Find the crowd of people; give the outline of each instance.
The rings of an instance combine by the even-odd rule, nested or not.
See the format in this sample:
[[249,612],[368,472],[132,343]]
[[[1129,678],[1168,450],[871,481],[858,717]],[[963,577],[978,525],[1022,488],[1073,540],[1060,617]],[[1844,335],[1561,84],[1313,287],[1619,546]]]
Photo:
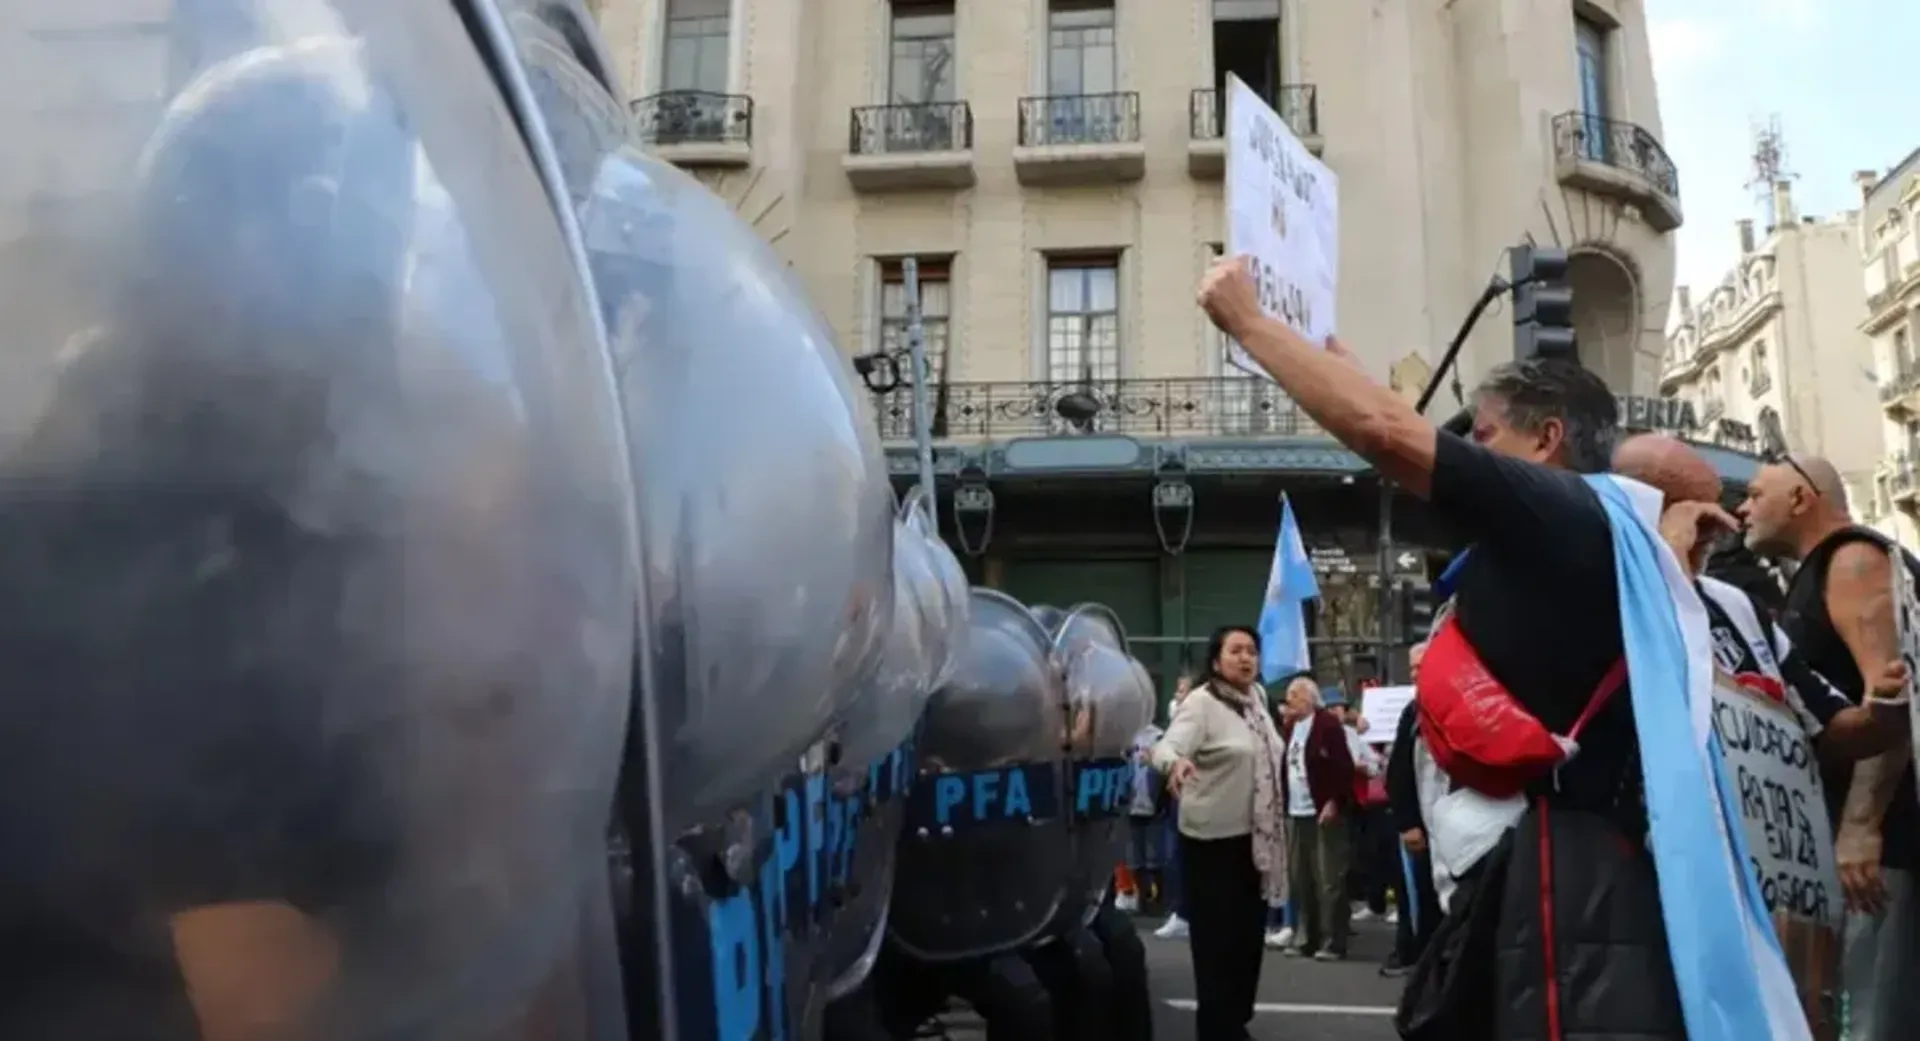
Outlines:
[[[1336,340],[1314,345],[1263,313],[1243,264],[1227,259],[1207,274],[1198,302],[1316,422],[1429,508],[1458,551],[1435,587],[1443,601],[1430,636],[1409,655],[1417,696],[1377,755],[1347,697],[1304,676],[1259,677],[1259,636],[1239,626],[1215,633],[1199,676],[1179,687],[1167,727],[1140,739],[1133,814],[1135,898],[1170,913],[1159,934],[1190,939],[1200,1041],[1243,1041],[1251,1021],[1264,948],[1331,962],[1347,957],[1355,902],[1378,912],[1392,890],[1398,941],[1383,973],[1408,976],[1396,1024],[1408,1039],[1629,1037],[1678,1041],[1893,1041],[1920,1019],[1920,988],[1908,986],[1920,944],[1920,796],[1915,795],[1909,667],[1902,657],[1902,623],[1920,561],[1849,515],[1845,488],[1830,462],[1782,452],[1757,469],[1736,509],[1725,509],[1720,474],[1688,444],[1658,435],[1621,436],[1614,394],[1599,378],[1569,359],[1522,359],[1494,368],[1472,396],[1468,434],[1444,432],[1362,370]],[[1777,748],[1805,747],[1817,764],[1792,792],[1728,764],[1746,740],[1722,731],[1725,710],[1746,698],[1765,708]],[[1795,878],[1769,875],[1768,854],[1794,862]],[[1715,549],[1731,545],[1743,566],[1717,568]],[[1830,908],[1818,872],[1837,878]]]

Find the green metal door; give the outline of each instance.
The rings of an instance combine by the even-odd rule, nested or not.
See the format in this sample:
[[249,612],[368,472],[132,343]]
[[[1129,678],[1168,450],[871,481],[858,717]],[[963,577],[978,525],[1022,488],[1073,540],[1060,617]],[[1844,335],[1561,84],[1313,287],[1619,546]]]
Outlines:
[[1258,622],[1271,565],[1271,549],[1216,549],[1190,552],[1183,556],[1185,571],[1185,618],[1184,633],[1188,639],[1189,656],[1194,667],[1201,668],[1206,641],[1217,628],[1226,625],[1255,626]]

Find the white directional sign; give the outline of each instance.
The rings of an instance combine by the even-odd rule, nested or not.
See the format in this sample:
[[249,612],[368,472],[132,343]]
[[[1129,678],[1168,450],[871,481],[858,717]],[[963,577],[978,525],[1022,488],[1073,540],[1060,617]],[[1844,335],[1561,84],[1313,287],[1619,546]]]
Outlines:
[[[1240,78],[1227,77],[1225,140],[1226,249],[1229,255],[1249,255],[1264,311],[1292,326],[1312,343],[1321,344],[1334,330],[1339,251],[1338,228],[1338,188],[1336,176],[1301,144],[1289,125]],[[1250,373],[1265,375],[1238,344],[1231,344],[1229,361]]]

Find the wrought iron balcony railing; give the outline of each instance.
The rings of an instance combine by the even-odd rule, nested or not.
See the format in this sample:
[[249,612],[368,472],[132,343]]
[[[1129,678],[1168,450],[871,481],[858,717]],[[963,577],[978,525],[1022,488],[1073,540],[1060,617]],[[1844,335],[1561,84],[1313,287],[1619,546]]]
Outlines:
[[[1297,136],[1310,137],[1319,135],[1317,111],[1317,87],[1311,84],[1282,85],[1278,97],[1268,100]],[[1190,139],[1197,141],[1217,140],[1224,136],[1225,104],[1220,92],[1212,87],[1192,90],[1190,97]]]
[[701,144],[745,144],[751,141],[754,104],[751,97],[692,90],[673,90],[641,98],[632,102],[636,132],[641,143],[656,145]]
[[1880,386],[1880,400],[1884,403],[1891,403],[1920,387],[1920,366],[1908,364],[1897,366],[1893,372],[1882,380]]
[[851,111],[849,150],[852,155],[903,154],[970,150],[973,146],[973,119],[967,101],[857,107]]
[[1104,94],[1068,95],[1021,98],[1019,102],[1018,142],[1021,147],[1128,144],[1140,141],[1139,98],[1137,91]]
[[1582,112],[1568,112],[1554,117],[1553,128],[1556,158],[1581,160],[1598,163],[1636,175],[1662,194],[1677,202],[1680,197],[1677,169],[1654,135],[1639,125]]
[[1897,500],[1903,500],[1912,496],[1916,489],[1916,469],[1914,463],[1914,456],[1910,454],[1896,454],[1889,462],[1887,469],[1887,482],[1890,495]]
[[[1274,383],[1247,377],[1134,379],[1082,382],[948,383],[931,388],[931,427],[937,439],[999,439],[1032,436],[1110,433],[1150,436],[1324,436],[1321,430]],[[886,441],[907,441],[913,438],[912,395],[904,388],[883,396],[878,403],[880,433]]]

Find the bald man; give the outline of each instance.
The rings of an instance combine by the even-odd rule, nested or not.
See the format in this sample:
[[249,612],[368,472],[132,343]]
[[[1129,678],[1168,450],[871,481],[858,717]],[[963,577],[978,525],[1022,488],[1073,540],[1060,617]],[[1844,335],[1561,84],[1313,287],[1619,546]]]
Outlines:
[[1722,486],[1721,478],[1713,466],[1692,447],[1672,437],[1656,434],[1639,434],[1623,439],[1616,448],[1613,459],[1613,471],[1647,484],[1662,492],[1668,502],[1712,502],[1718,500]]
[[[1864,677],[1881,676],[1901,655],[1892,567],[1896,559],[1920,580],[1920,564],[1879,532],[1853,523],[1838,470],[1828,461],[1812,456],[1788,456],[1759,470],[1740,509],[1748,527],[1747,542],[1757,551],[1800,562],[1788,592],[1782,627],[1809,663],[1857,703],[1869,694]],[[1849,906],[1844,971],[1852,1020],[1852,1037],[1861,1041],[1890,1041],[1920,1019],[1920,989],[1911,983],[1920,965],[1920,901],[1913,890],[1920,865],[1920,797],[1916,796],[1912,753],[1904,739],[1887,753],[1854,764],[1823,762],[1827,800],[1838,827],[1835,851]]]

